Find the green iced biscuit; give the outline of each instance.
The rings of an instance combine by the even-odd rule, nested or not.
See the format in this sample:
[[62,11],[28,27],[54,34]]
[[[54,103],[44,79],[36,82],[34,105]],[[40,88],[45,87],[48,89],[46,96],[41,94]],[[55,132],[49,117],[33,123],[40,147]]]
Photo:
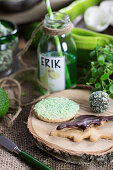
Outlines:
[[58,97],[52,97],[54,98],[50,98],[44,99],[37,103],[34,107],[34,111],[36,116],[42,120],[44,120],[48,122],[60,122],[69,120],[74,117],[79,109],[79,105],[75,102],[66,98]]

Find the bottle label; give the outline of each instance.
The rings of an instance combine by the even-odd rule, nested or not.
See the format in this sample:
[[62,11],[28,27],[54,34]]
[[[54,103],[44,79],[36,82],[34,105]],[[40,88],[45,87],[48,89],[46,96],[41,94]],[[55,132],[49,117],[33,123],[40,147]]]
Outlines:
[[39,58],[40,72],[40,80],[44,86],[45,85],[51,92],[56,91],[64,90],[65,88],[65,56],[59,57],[51,57],[45,56],[40,54]]

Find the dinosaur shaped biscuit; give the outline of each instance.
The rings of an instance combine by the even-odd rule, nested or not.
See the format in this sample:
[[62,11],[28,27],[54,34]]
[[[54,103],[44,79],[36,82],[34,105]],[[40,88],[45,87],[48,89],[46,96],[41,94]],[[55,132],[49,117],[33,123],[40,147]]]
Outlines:
[[102,138],[105,139],[112,139],[113,141],[113,131],[106,131],[106,128],[98,127],[99,128],[94,127],[84,130],[80,129],[76,129],[72,128],[74,129],[64,130],[55,130],[50,133],[50,136],[56,136],[70,139],[74,141],[75,142],[79,142],[83,140],[84,139],[88,139],[93,142],[94,141],[96,141]]

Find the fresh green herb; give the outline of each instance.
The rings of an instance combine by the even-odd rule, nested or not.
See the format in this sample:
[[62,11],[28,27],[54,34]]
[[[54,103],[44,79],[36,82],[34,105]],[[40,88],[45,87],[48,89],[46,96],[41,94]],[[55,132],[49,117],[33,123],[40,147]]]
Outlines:
[[94,87],[94,91],[96,91],[103,90],[103,91],[108,93],[110,97],[112,97],[113,99],[113,46],[112,44],[108,44],[108,45],[103,46],[105,47],[97,46],[90,54],[91,58],[90,67],[89,71],[84,70],[84,73],[87,73],[85,77],[85,83],[88,85],[93,85]]

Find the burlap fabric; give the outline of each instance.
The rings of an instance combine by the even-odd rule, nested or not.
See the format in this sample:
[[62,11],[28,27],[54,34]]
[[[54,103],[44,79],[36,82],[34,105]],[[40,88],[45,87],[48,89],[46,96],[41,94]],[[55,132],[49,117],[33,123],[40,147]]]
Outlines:
[[[27,128],[27,121],[31,106],[30,106],[23,108],[23,109],[21,113],[17,119],[15,120],[14,124],[11,128],[7,128],[5,120],[5,118],[0,120],[0,129],[4,135],[10,139],[14,142],[22,149],[28,153],[32,155],[55,170],[112,170],[113,168],[113,164],[111,163],[99,166],[100,165],[88,165],[80,166],[67,163],[61,161],[53,157],[41,150],[37,148],[32,137]],[[5,148],[0,147],[0,170],[33,170],[35,169],[24,162],[16,155],[11,153],[4,149]],[[26,99],[28,102],[29,100],[37,97],[41,94],[37,93],[36,94],[36,89],[34,89],[30,83],[25,83],[22,89],[22,91],[26,93],[26,96],[23,96],[23,103]],[[28,65],[36,66],[36,53],[33,51],[29,50],[24,57],[24,61],[26,61]]]

